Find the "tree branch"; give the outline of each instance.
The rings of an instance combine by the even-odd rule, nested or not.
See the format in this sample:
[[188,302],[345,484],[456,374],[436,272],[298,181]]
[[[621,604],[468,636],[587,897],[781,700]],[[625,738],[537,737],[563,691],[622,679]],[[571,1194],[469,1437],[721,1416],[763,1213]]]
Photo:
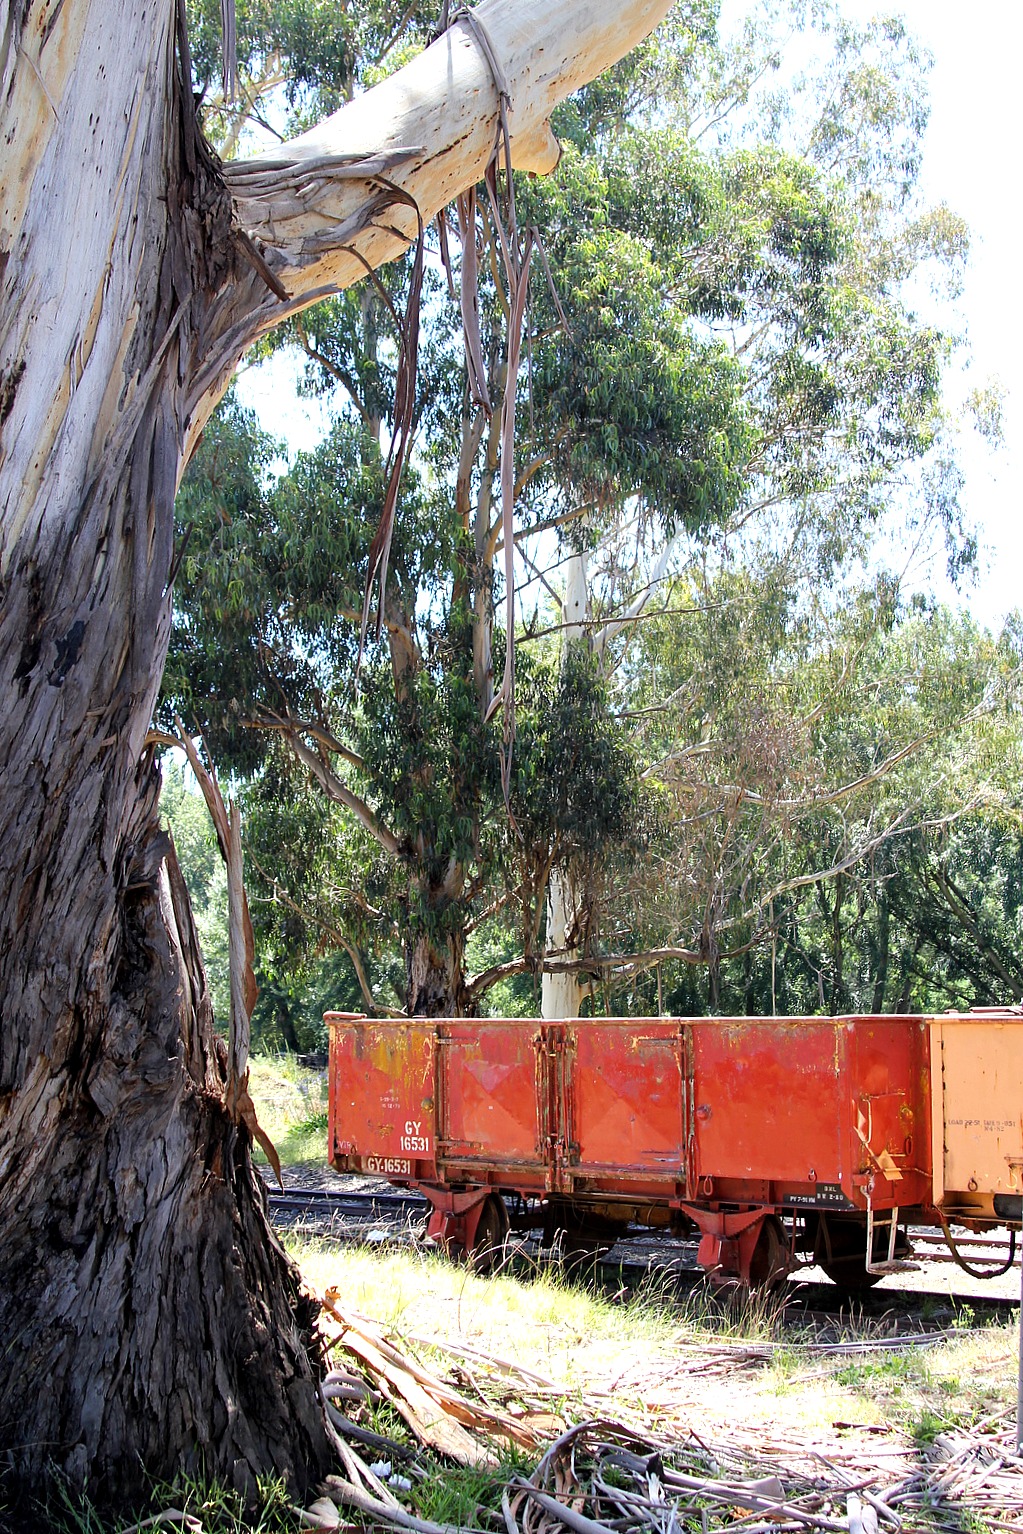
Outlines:
[[351,960],[368,1011],[375,1015],[401,1018],[407,1015],[403,1010],[389,1008],[377,1002],[372,992],[358,948],[341,930],[315,913],[301,906],[276,879],[266,871],[250,852],[249,857],[250,863],[273,890],[274,899],[293,911],[305,922],[315,925],[328,934],[348,955]]
[[376,840],[385,851],[396,857],[401,855],[402,845],[388,828],[383,825],[370,807],[357,795],[352,792],[332,771],[320,755],[309,747],[294,730],[284,731],[289,746],[318,782],[328,798],[350,810],[359,822]]
[[372,417],[362,398],[357,381],[349,371],[327,357],[315,347],[310,340],[303,319],[296,321],[296,329],[301,347],[309,359],[321,367],[332,377],[344,387],[364,427],[369,431],[372,427]]
[[[466,987],[467,993],[474,999],[502,980],[518,974],[567,973],[602,975],[606,978],[630,978],[663,962],[674,960],[693,965],[710,963],[710,956],[690,948],[667,946],[631,954],[599,955],[573,959],[551,959],[538,954],[526,955],[492,967],[469,980]],[[754,946],[761,937],[759,932],[754,938],[736,948],[716,953],[713,957],[714,963],[740,956]]]
[[[478,33],[482,32],[503,74],[514,166],[541,174],[554,169],[561,151],[548,126],[552,109],[630,50],[667,14],[670,0],[633,0],[625,7],[612,0],[513,0],[485,0],[473,11],[474,25],[459,20],[411,63],[307,133],[289,142],[286,155],[258,156],[224,166],[242,228],[274,253],[270,263],[301,308],[316,290],[345,288],[364,274],[359,258],[376,267],[400,254],[418,232],[414,211],[396,206],[378,180],[385,174],[413,199],[426,223],[460,191],[480,180],[493,151],[499,115],[499,87]],[[377,221],[386,207],[392,221],[387,228]]]
[[364,769],[365,763],[362,757],[339,741],[324,727],[312,721],[302,720],[268,711],[243,722],[245,728],[276,731],[288,737],[297,732],[309,735],[323,748],[340,757],[358,770]]

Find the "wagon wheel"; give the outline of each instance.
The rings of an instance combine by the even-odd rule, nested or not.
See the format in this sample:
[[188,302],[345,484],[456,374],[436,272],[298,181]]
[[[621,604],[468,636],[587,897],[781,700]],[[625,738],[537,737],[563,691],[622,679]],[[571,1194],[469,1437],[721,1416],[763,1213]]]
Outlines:
[[788,1245],[782,1224],[776,1216],[769,1215],[763,1220],[750,1261],[750,1289],[768,1291],[776,1287],[784,1280],[791,1266]]
[[575,1273],[597,1262],[606,1255],[620,1238],[621,1230],[609,1230],[582,1210],[568,1202],[550,1201],[545,1210],[542,1244],[546,1254],[567,1272]]
[[578,1274],[591,1268],[610,1252],[615,1243],[612,1238],[571,1232],[559,1227],[550,1248],[554,1258],[567,1274]]
[[472,1245],[468,1255],[471,1266],[479,1273],[487,1274],[500,1270],[506,1259],[506,1243],[510,1230],[510,1220],[506,1205],[500,1194],[491,1192],[483,1202]]
[[[866,1267],[867,1253],[867,1229],[865,1220],[832,1218],[822,1215],[819,1219],[813,1255],[813,1260],[837,1286],[851,1293],[865,1292],[879,1283],[884,1274],[869,1272]],[[910,1247],[905,1235],[899,1231],[894,1255],[900,1260],[909,1254]]]
[[852,1294],[864,1292],[874,1287],[884,1275],[867,1271],[865,1264],[866,1257],[865,1244],[862,1251],[828,1259],[820,1255],[816,1260],[818,1265],[836,1286]]

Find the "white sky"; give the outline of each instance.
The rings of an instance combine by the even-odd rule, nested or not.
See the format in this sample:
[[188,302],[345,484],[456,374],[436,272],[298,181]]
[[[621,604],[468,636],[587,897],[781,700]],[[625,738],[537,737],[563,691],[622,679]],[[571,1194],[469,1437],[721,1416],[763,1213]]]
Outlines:
[[843,10],[862,21],[887,10],[904,16],[912,33],[929,49],[935,61],[930,77],[931,115],[924,143],[921,187],[929,203],[944,202],[965,218],[971,230],[971,252],[963,294],[957,306],[966,323],[972,362],[965,377],[950,377],[948,390],[951,401],[997,377],[1005,390],[1004,446],[994,454],[971,432],[965,438],[962,465],[967,477],[963,505],[980,532],[980,581],[967,600],[978,621],[995,628],[1010,609],[1023,605],[1023,526],[1021,500],[1023,465],[1023,308],[1020,301],[1020,161],[1023,103],[1017,94],[1023,46],[1023,4],[1018,0],[917,0],[844,0]]
[[[965,320],[972,358],[967,375],[950,378],[949,397],[955,402],[970,389],[998,378],[1006,392],[1004,415],[1005,445],[994,454],[970,432],[964,443],[965,509],[981,534],[980,582],[966,598],[978,621],[995,628],[1011,608],[1023,605],[1023,522],[1021,502],[1023,467],[1023,302],[1020,295],[1020,151],[1023,146],[1023,103],[1016,94],[1023,49],[1023,0],[894,0],[887,5],[870,0],[844,0],[843,10],[863,21],[882,10],[900,13],[935,58],[931,78],[931,116],[924,144],[922,184],[928,202],[944,202],[966,218],[971,230],[971,254],[959,311]],[[293,451],[312,446],[324,427],[319,407],[299,401],[281,411],[293,375],[283,357],[270,365],[281,374],[274,382],[242,380],[242,397],[260,409],[269,393],[276,403],[267,426],[287,434]],[[747,10],[746,0],[724,0],[724,20]]]
[[961,306],[974,359],[970,380],[979,384],[996,375],[1007,391],[1004,419],[1005,447],[994,456],[980,449],[967,458],[966,506],[980,526],[983,542],[981,588],[970,604],[977,616],[993,626],[1012,606],[1023,605],[1021,495],[1023,464],[1023,314],[1019,294],[1021,112],[1019,70],[1023,49],[1023,9],[1018,0],[974,0],[969,6],[953,0],[905,0],[897,7],[934,56],[931,117],[924,145],[923,185],[931,201],[944,200],[967,219],[972,235],[971,257]]

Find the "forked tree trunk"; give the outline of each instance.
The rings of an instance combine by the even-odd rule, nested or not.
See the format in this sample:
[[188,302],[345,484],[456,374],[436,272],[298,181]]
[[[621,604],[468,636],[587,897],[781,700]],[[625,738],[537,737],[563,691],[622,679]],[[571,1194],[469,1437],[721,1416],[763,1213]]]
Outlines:
[[[178,85],[172,0],[0,0],[0,887],[0,1459],[5,1495],[36,1486],[51,1463],[99,1497],[125,1497],[189,1464],[249,1488],[258,1472],[279,1472],[301,1488],[324,1467],[329,1450],[293,1274],[268,1228],[244,1130],[232,1124],[186,897],[156,826],[157,777],[146,742],[169,633],[174,491],[186,457],[246,343],[325,288],[353,282],[363,270],[353,248],[375,263],[393,254],[416,221],[379,179],[352,181],[336,156],[355,147],[421,146],[380,163],[417,195],[424,217],[479,175],[493,145],[497,102],[490,67],[464,23],[401,76],[287,151],[303,163],[230,173],[239,215],[263,249],[237,237],[223,180],[204,159],[192,126],[190,89]],[[573,0],[556,13],[536,0],[486,0],[480,9],[508,79],[521,154],[540,165],[544,123],[554,102],[633,44],[667,9],[666,0]]]

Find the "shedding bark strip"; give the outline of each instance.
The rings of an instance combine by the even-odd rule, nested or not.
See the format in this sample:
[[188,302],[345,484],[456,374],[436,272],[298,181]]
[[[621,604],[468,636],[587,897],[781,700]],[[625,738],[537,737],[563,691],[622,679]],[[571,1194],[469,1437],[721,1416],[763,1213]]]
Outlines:
[[383,625],[387,571],[399,490],[412,445],[415,415],[421,300],[424,267],[425,235],[423,222],[416,201],[388,182],[397,202],[413,206],[418,222],[418,232],[405,315],[399,327],[399,355],[396,380],[393,430],[385,470],[387,481],[381,517],[370,546],[356,669],[358,674],[364,650],[374,583],[378,591],[378,600],[375,637],[379,641]]
[[480,407],[489,420],[492,410],[486,378],[486,366],[482,350],[480,325],[479,286],[479,266],[477,240],[477,205],[476,190],[474,186],[456,200],[456,213],[462,249],[459,296],[470,399]]
[[180,743],[198,782],[213,821],[219,847],[227,868],[230,996],[229,1044],[225,1105],[235,1123],[243,1122],[265,1153],[281,1187],[283,1182],[279,1158],[275,1147],[258,1122],[248,1086],[248,1065],[251,1017],[259,994],[254,972],[254,937],[244,884],[240,813],[233,801],[226,807],[214,772],[207,771],[191,738],[177,719]]

